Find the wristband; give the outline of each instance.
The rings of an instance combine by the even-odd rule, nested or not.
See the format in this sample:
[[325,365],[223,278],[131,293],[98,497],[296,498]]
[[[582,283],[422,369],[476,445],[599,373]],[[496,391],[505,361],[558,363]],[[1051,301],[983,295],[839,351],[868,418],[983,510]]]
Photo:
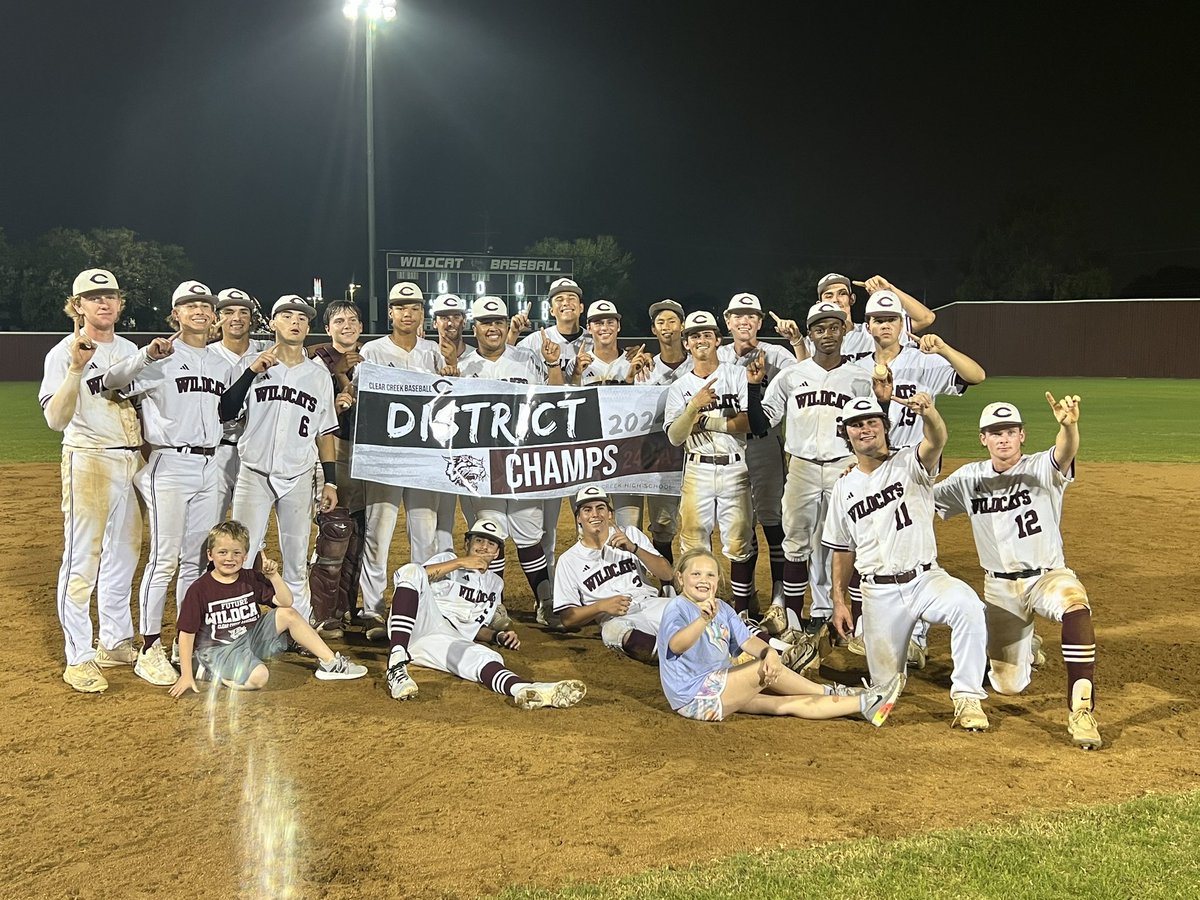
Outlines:
[[492,642],[498,646],[502,646],[500,639],[501,631],[495,631],[493,635]]
[[708,412],[704,414],[704,430],[713,432],[728,433],[728,418],[721,414],[716,412]]
[[321,461],[321,465],[324,481],[327,486],[337,489],[336,480],[336,462]]

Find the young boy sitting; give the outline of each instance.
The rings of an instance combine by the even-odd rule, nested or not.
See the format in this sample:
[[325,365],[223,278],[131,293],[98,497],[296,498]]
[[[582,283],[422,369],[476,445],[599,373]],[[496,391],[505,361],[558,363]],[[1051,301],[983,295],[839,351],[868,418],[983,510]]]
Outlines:
[[[195,581],[185,596],[178,618],[180,677],[168,691],[176,699],[190,689],[197,692],[192,657],[200,664],[195,670],[236,690],[258,690],[266,685],[270,673],[264,661],[286,649],[288,636],[318,659],[316,678],[323,680],[344,680],[364,677],[367,669],[330,650],[305,619],[292,608],[293,595],[281,576],[279,563],[263,556],[261,572],[242,568],[249,546],[248,528],[231,519],[210,529],[206,547],[212,570]],[[259,605],[272,608],[260,614]]]

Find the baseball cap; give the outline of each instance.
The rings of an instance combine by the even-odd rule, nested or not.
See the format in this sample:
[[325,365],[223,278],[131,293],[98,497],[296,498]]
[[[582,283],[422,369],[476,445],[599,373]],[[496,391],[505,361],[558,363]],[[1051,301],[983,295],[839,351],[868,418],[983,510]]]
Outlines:
[[509,317],[508,309],[504,300],[495,296],[481,296],[473,302],[471,308],[471,316],[474,321],[481,321],[505,318]]
[[206,301],[215,306],[217,299],[208,287],[200,282],[192,280],[183,282],[176,288],[172,296],[172,305],[177,306],[183,303],[198,301]]
[[686,337],[695,332],[706,330],[711,330],[719,334],[718,324],[712,313],[704,310],[693,312],[686,317],[682,332],[682,336]]
[[280,296],[275,302],[272,307],[271,314],[272,319],[277,314],[282,312],[295,310],[305,313],[310,320],[314,319],[317,314],[317,310],[298,295],[292,294]]
[[817,296],[819,297],[832,285],[841,283],[846,286],[848,290],[853,291],[853,286],[851,280],[846,276],[836,273],[828,273],[819,280],[817,284]]
[[388,297],[389,306],[416,302],[423,304],[424,300],[423,294],[418,285],[412,282],[399,282],[391,287]]
[[247,293],[237,288],[226,288],[218,293],[216,306],[218,310],[230,307],[239,306],[249,309],[253,309],[253,302]]
[[500,524],[489,518],[479,518],[471,528],[465,532],[465,537],[468,541],[473,537],[483,537],[489,539],[502,546],[509,535]]
[[980,416],[979,427],[981,432],[993,426],[1023,426],[1023,421],[1018,408],[1011,404],[1003,402],[994,402],[984,407]]
[[726,318],[731,314],[739,312],[750,313],[757,313],[761,317],[763,312],[759,298],[755,295],[750,293],[743,292],[734,295],[730,300],[725,311]]
[[847,424],[864,419],[875,417],[882,418],[886,423],[888,420],[876,398],[872,396],[854,398],[844,405],[842,412],[842,418],[843,424]]
[[582,288],[573,280],[569,278],[561,278],[554,281],[550,286],[547,297],[550,301],[557,295],[561,293],[573,293],[582,299],[583,293]]
[[872,293],[867,301],[864,316],[900,316],[903,312],[903,308],[897,294],[890,290],[883,289]]
[[433,316],[456,313],[465,315],[466,309],[466,304],[459,296],[452,294],[443,294],[436,297],[431,304],[430,311]]
[[115,276],[108,270],[97,268],[85,270],[77,275],[73,281],[72,292],[76,296],[94,292],[111,292],[120,290]]
[[663,299],[652,304],[649,308],[648,314],[652,321],[660,312],[669,311],[675,312],[682,321],[686,313],[681,304],[674,300],[670,299]]
[[606,503],[611,510],[612,505],[610,497],[602,488],[592,485],[583,488],[577,492],[573,502],[573,510],[578,513],[579,508],[586,503],[597,501],[602,501]]
[[597,300],[591,304],[588,310],[587,317],[587,322],[591,322],[595,320],[607,318],[615,318],[620,320],[621,316],[613,302],[609,300]]
[[826,302],[821,302],[811,306],[807,312],[806,327],[811,328],[814,323],[823,319],[835,318],[845,323],[848,319],[848,317],[843,309],[837,304]]

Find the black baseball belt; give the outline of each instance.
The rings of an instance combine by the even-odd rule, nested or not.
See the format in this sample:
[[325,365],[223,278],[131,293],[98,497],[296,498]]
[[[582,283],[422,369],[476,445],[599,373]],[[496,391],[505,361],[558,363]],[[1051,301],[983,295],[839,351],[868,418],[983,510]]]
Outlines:
[[872,584],[905,584],[914,580],[920,575],[928,571],[932,568],[932,563],[924,564],[908,571],[892,575],[863,575],[862,578]]
[[1051,570],[1047,568],[1033,568],[1014,572],[987,572],[993,577],[1008,580],[1020,580],[1039,576]]
[[688,453],[687,457],[689,461],[714,465],[725,465],[740,462],[742,459],[742,454],[722,455],[711,456],[692,453]]

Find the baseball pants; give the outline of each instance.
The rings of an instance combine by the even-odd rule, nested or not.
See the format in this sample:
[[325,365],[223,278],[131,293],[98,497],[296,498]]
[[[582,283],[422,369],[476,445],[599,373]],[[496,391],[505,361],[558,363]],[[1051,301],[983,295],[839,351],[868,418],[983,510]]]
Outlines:
[[64,649],[67,665],[77,665],[95,659],[93,626],[90,611],[91,593],[96,592],[100,642],[109,649],[134,636],[130,604],[132,581],[141,548],[141,510],[131,483],[143,462],[138,450],[101,450],[64,448],[61,461],[62,495],[61,507],[64,518],[64,550],[56,594],[57,613],[64,633]]
[[753,514],[748,470],[743,459],[722,465],[700,462],[689,456],[684,468],[680,502],[680,544],[683,552],[696,548],[710,549],[714,527],[719,526],[723,545],[722,550],[728,560],[742,562],[749,559],[753,546]]
[[780,525],[782,520],[782,504],[785,480],[783,443],[779,427],[775,426],[763,438],[748,437],[746,448],[746,460],[750,481],[753,511],[758,524],[766,526]]
[[832,553],[821,545],[822,528],[834,485],[853,457],[847,457],[818,463],[799,457],[790,457],[783,497],[784,552],[787,559],[796,562],[808,561],[811,593],[810,615],[827,617],[832,614],[831,585]]
[[202,572],[205,543],[209,531],[221,518],[218,508],[218,492],[221,473],[216,457],[180,452],[172,448],[160,448],[153,450],[148,461],[133,480],[145,504],[150,537],[149,552],[139,592],[140,631],[144,635],[161,634],[168,587],[174,579],[176,610],[180,607],[189,588]]
[[951,655],[954,666],[951,678],[951,698],[968,697],[982,700],[987,696],[982,687],[987,661],[987,629],[983,603],[968,585],[935,566],[906,584],[875,584],[867,574],[862,577],[862,619],[868,666],[872,683],[879,684],[906,670],[908,640],[919,618],[951,628]]
[[223,440],[215,450],[214,458],[218,471],[217,494],[216,504],[218,513],[217,521],[224,521],[231,510],[233,493],[237,478],[240,463],[237,445],[228,443]]
[[679,530],[679,497],[670,495],[652,494],[647,496],[647,508],[648,528],[652,541],[656,543],[671,543]]
[[282,563],[281,574],[293,596],[293,607],[307,621],[312,617],[307,567],[314,511],[313,478],[311,471],[290,479],[273,478],[243,465],[240,469],[233,499],[233,518],[248,528],[250,541],[245,568],[252,568],[256,554],[263,549],[271,511],[275,511]]

